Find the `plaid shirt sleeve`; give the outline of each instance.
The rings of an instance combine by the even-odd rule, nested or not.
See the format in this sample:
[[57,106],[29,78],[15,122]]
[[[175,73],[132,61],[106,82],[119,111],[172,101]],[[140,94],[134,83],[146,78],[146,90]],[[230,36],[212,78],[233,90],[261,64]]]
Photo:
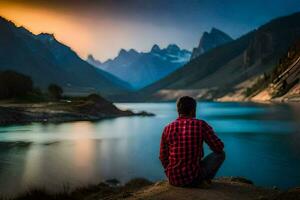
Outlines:
[[212,127],[205,122],[203,120],[202,131],[203,129],[204,140],[208,145],[213,152],[220,153],[223,151],[224,145],[223,143],[218,137],[215,133]]
[[169,163],[169,154],[168,143],[166,138],[167,130],[168,132],[168,127],[166,127],[163,132],[161,139],[160,148],[160,154],[159,158],[164,168],[165,169],[166,169]]

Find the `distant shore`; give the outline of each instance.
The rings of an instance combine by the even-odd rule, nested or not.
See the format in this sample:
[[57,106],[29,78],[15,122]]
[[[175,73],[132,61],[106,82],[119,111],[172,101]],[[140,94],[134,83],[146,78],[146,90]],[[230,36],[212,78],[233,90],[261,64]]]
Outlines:
[[143,111],[137,113],[129,110],[121,110],[115,106],[110,102],[97,99],[91,99],[87,100],[77,100],[67,101],[51,102],[29,103],[14,103],[8,102],[0,104],[0,126],[16,124],[25,124],[34,122],[51,123],[57,123],[77,121],[97,121],[103,119],[119,117],[128,116],[153,116],[154,114]]
[[[141,98],[140,96],[137,96],[134,101],[139,102],[139,101],[144,102],[172,102],[176,101],[179,97],[184,96],[191,96],[200,101],[205,101],[228,102],[260,102],[264,103],[273,102],[277,103],[284,102],[300,102],[300,87],[298,87],[284,95],[279,97],[273,97],[265,90],[259,92],[251,96],[247,96],[243,93],[244,89],[241,89],[233,92],[217,91],[209,89],[168,89],[160,90],[153,94],[145,98]],[[126,97],[118,97],[119,99],[123,99],[130,102],[133,100],[129,97],[125,98]],[[114,98],[113,101],[121,101],[116,98]]]

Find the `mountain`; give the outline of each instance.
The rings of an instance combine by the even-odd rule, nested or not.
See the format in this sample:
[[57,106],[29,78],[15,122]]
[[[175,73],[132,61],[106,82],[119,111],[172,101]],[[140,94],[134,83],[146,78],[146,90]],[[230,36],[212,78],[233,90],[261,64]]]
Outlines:
[[65,91],[80,92],[100,92],[105,95],[125,92],[126,88],[123,84],[124,82],[102,70],[96,68],[84,61],[69,47],[61,43],[55,39],[54,35],[50,34],[42,33],[38,35],[33,34],[23,27],[17,27],[11,22],[1,17],[0,18],[0,70],[13,70],[27,75],[33,78],[35,85],[44,89],[51,83],[57,84],[63,87]]
[[188,94],[200,99],[217,99],[239,93],[243,91],[252,84],[255,79],[262,74],[271,71],[275,67],[279,60],[300,37],[300,12],[287,16],[278,18],[273,20],[253,31],[248,33],[237,39],[206,52],[191,61],[181,68],[170,74],[166,77],[140,91],[137,95],[142,99],[161,99],[170,100],[175,99],[181,95]]
[[162,49],[157,45],[153,46],[150,52],[145,52],[140,53],[133,49],[128,50],[121,49],[117,57],[111,60],[111,59],[101,64],[97,63],[91,59],[91,55],[87,60],[88,62],[110,73],[131,84],[133,88],[138,89],[150,84],[162,78],[180,67],[190,60],[191,52],[179,48],[176,44],[172,44],[163,49]]
[[300,97],[300,81],[299,83],[300,77],[300,39],[290,48],[285,56],[281,58],[279,63],[276,66],[270,73],[266,73],[257,79],[255,83],[250,87],[245,90],[244,94],[247,100],[264,101],[268,100],[291,101],[298,101],[299,103]]
[[216,47],[221,45],[232,41],[233,39],[228,35],[220,30],[216,29],[217,28],[212,28],[210,32],[204,32],[200,40],[198,47],[197,47],[193,49],[191,59],[194,59],[204,53]]
[[102,63],[100,63],[102,62],[98,60],[93,57],[93,55],[89,54],[86,61],[92,65],[96,67],[100,67]]

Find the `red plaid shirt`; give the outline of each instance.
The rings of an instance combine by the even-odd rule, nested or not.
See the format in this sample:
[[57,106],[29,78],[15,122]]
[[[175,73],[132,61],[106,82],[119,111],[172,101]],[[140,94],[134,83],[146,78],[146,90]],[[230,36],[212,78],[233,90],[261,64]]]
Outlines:
[[180,186],[186,185],[191,183],[197,178],[201,177],[201,170],[202,170],[200,162],[204,154],[203,149],[203,142],[206,142],[209,146],[214,152],[222,152],[224,147],[222,142],[215,134],[213,130],[205,121],[196,119],[195,118],[179,117],[179,118],[165,127],[161,138],[160,155],[159,157],[164,168],[167,176],[169,180],[170,184]]

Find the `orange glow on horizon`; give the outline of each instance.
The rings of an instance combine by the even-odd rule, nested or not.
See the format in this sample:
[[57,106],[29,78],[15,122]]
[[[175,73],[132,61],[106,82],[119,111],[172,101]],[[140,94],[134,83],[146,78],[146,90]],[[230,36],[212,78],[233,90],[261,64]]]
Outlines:
[[29,7],[23,6],[16,4],[0,3],[0,16],[12,21],[18,26],[23,26],[34,34],[38,34],[43,32],[48,33],[54,34],[57,40],[71,47],[75,51],[82,57],[84,58],[88,52],[86,51],[89,49],[89,45],[92,41],[91,36],[87,29],[84,29],[80,23],[71,15],[67,15],[66,13],[61,13],[50,10],[33,7]]
[[12,21],[18,26],[23,26],[34,34],[38,34],[42,32],[54,34],[57,40],[72,48],[81,58],[85,59],[88,54],[93,54],[93,56],[103,62],[108,59],[116,57],[121,48],[128,50],[132,48],[141,52],[149,51],[155,43],[164,47],[174,42],[185,49],[182,42],[193,36],[194,40],[193,44],[198,42],[198,35],[187,31],[179,31],[178,27],[156,25],[151,22],[147,22],[134,18],[124,16],[117,12],[115,13],[101,7],[90,8],[68,7],[61,7],[47,6],[40,4],[25,3],[27,1],[8,1],[4,2],[0,0],[0,16]]

